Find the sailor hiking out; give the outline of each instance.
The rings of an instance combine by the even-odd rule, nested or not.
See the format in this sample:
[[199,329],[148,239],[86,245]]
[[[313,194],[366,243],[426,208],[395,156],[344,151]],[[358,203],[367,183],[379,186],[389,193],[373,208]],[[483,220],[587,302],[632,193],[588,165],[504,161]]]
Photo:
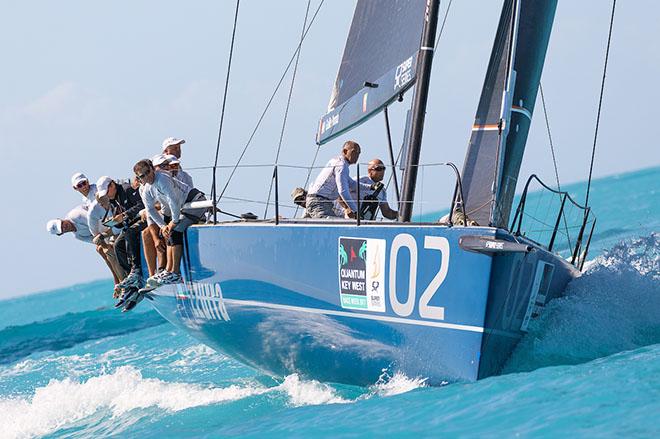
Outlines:
[[115,252],[122,268],[129,273],[118,286],[119,290],[124,291],[127,287],[139,288],[143,286],[141,267],[140,240],[140,233],[146,226],[145,222],[140,219],[140,211],[144,208],[139,191],[139,186],[126,183],[121,184],[108,177],[102,177],[97,184],[97,198],[110,204],[114,215],[110,220],[106,220],[106,224],[111,225],[115,228],[121,230],[120,235],[114,241]]
[[[147,281],[147,287],[156,287],[162,284],[181,283],[180,267],[183,244],[183,232],[191,225],[199,222],[207,208],[191,209],[184,213],[181,210],[183,205],[188,202],[205,200],[204,194],[198,190],[187,185],[176,179],[169,172],[156,171],[151,161],[145,159],[136,163],[133,169],[141,185],[140,193],[147,212],[147,222],[160,228],[160,232],[167,241],[167,265],[165,271],[153,275]],[[167,223],[162,213],[157,210],[156,203],[160,203],[162,211],[170,214],[171,220]]]

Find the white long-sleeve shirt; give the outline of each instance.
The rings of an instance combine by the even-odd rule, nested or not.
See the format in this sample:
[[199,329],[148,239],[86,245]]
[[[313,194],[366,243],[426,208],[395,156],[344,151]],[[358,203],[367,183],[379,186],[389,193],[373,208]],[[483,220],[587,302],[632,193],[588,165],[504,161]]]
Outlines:
[[173,178],[175,178],[180,181],[187,185],[191,188],[195,187],[194,186],[192,177],[187,172],[182,169],[179,169],[176,176]]
[[180,216],[181,209],[189,193],[192,188],[179,180],[175,179],[169,173],[157,171],[155,173],[154,182],[150,184],[146,183],[141,188],[140,193],[147,212],[149,223],[155,223],[162,228],[166,225],[163,217],[158,211],[155,206],[156,201],[160,202],[162,209],[171,213],[172,221],[177,221]]
[[82,206],[83,208],[88,210],[91,205],[95,200],[95,196],[97,192],[97,188],[96,184],[91,183],[89,186],[89,191],[87,195],[87,196],[82,195]]
[[93,237],[90,231],[88,223],[88,212],[84,205],[80,205],[71,210],[65,217],[65,219],[72,221],[75,227],[74,235],[76,239],[83,241],[83,242],[92,243]]
[[[114,216],[112,209],[107,210],[95,200],[89,207],[88,212],[88,228],[93,238],[99,234],[106,234],[111,229],[102,223],[110,219]],[[112,233],[117,235],[117,231],[113,230]]]
[[[354,188],[357,192],[357,182],[350,177],[349,164],[343,154],[330,160],[319,174],[308,190],[308,194],[321,196],[330,200],[334,200],[340,196],[353,212],[357,212],[357,203],[351,195],[350,190]],[[368,186],[363,186],[364,190],[368,190]]]

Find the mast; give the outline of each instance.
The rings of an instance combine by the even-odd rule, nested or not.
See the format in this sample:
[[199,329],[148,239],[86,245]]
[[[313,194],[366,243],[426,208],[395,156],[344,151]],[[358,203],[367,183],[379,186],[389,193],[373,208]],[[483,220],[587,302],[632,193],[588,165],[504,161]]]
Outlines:
[[420,54],[417,66],[417,80],[412,107],[412,119],[409,146],[403,178],[403,186],[401,195],[398,221],[409,222],[412,216],[413,206],[424,124],[428,95],[439,9],[439,0],[427,0],[426,4],[425,19],[421,42]]

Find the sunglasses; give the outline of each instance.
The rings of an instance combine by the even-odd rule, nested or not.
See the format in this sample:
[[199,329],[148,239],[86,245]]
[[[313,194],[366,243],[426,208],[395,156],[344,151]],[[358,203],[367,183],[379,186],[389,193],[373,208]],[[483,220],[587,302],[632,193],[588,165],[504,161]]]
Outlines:
[[88,185],[89,184],[88,181],[82,181],[75,185],[76,190],[77,189],[80,189]]
[[150,175],[151,171],[149,168],[148,170],[141,174],[136,173],[136,176],[138,180],[143,181],[146,176]]
[[370,170],[379,171],[383,171],[387,168],[384,166],[376,166],[369,169]]

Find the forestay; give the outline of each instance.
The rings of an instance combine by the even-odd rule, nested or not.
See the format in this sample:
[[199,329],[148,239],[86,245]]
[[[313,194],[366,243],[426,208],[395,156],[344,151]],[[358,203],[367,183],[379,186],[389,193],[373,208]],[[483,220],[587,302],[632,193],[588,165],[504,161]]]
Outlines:
[[343,133],[368,119],[394,100],[414,84],[417,60],[417,55],[419,51],[426,4],[426,0],[358,0],[339,70],[332,92],[327,113],[320,121],[317,136],[317,143],[322,144]]

